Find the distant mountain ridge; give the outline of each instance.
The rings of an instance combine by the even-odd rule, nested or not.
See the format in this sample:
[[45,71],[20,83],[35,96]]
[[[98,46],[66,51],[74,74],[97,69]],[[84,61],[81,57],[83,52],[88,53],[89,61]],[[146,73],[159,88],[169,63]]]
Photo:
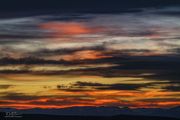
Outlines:
[[32,114],[51,115],[68,116],[108,116],[125,115],[143,116],[157,116],[164,117],[179,118],[180,120],[180,107],[168,108],[169,109],[157,108],[144,108],[132,109],[128,108],[110,107],[71,107],[71,108],[53,109],[41,109],[37,108],[35,109],[19,110],[8,108],[2,108],[1,107],[0,112],[16,112],[19,114]]

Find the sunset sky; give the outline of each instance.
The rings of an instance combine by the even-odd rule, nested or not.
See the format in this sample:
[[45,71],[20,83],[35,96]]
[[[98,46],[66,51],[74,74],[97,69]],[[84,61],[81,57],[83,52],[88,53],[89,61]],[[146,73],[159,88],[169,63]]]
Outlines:
[[6,18],[0,19],[0,108],[15,108],[20,109],[43,108],[61,108],[79,106],[113,106],[135,108],[165,108],[180,106],[180,33],[180,18],[179,14],[180,8],[176,7],[165,7],[160,9],[158,8],[143,9],[139,12],[107,13],[76,13],[66,14],[61,13],[36,15],[21,17]]

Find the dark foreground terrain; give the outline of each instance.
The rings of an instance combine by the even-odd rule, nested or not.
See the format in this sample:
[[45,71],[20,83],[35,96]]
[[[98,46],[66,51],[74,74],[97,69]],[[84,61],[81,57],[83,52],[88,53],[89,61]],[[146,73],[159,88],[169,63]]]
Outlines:
[[1,120],[180,120],[180,119],[174,118],[161,117],[139,116],[130,116],[124,115],[103,117],[101,116],[96,116],[98,117],[94,116],[64,116],[48,115],[27,115],[27,114],[25,115],[9,117],[5,117],[5,114],[1,114],[0,119]]

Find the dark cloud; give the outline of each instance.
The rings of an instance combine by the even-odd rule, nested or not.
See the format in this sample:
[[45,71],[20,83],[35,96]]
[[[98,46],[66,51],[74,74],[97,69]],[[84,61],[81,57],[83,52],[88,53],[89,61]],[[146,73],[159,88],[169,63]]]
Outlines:
[[171,84],[170,85],[163,88],[164,89],[166,90],[164,91],[171,91],[176,92],[180,92],[180,81],[179,83]]
[[139,90],[141,88],[145,87],[149,87],[153,85],[155,83],[139,84],[118,84],[120,83],[112,84],[107,84],[99,83],[87,82],[83,82],[79,81],[77,82],[69,87],[70,86],[57,86],[58,89],[62,90],[66,90],[70,91],[68,90],[77,91],[88,91],[88,89],[89,87],[93,89],[100,90]]
[[125,30],[118,28],[119,29],[114,29],[110,31],[110,30],[106,32],[107,35],[116,36],[132,37],[147,37],[156,36],[160,35],[159,36],[163,34],[159,31],[154,29],[154,30],[151,28],[144,29],[142,30],[138,28],[134,29],[130,30],[132,29]]
[[47,56],[62,55],[66,55],[73,54],[73,53],[82,51],[87,50],[92,50],[101,51],[105,51],[107,50],[103,47],[105,46],[94,46],[90,47],[86,47],[74,48],[67,48],[69,49],[65,48],[52,50],[48,49],[42,49],[34,52],[28,53],[30,55],[35,57],[39,56],[43,57]]
[[[69,61],[63,61],[47,60],[32,58],[13,59],[7,58],[1,59],[0,62],[1,65],[15,65],[19,64],[32,65],[32,64],[37,65],[41,65],[52,64],[57,65],[55,64],[64,65],[83,65],[98,64],[102,63],[107,64],[116,64],[116,66],[110,67],[107,68],[109,69],[99,68],[89,68],[76,70],[60,71],[44,71],[40,72],[40,71],[33,74],[37,74],[58,75],[62,74],[67,75],[94,75],[108,77],[142,77],[150,79],[163,80],[168,80],[172,81],[179,82],[179,74],[180,62],[179,64],[180,58],[177,56],[123,56],[123,54],[122,53],[121,57],[116,57],[99,59],[95,60]],[[13,72],[17,73],[20,72],[32,72],[30,71],[26,71],[29,69],[24,69],[20,71],[1,71],[1,73],[6,72],[4,73]],[[152,73],[149,75],[143,75],[147,73]]]
[[160,9],[156,9],[152,10],[152,13],[160,15],[168,16],[175,17],[180,17],[180,10],[179,12],[180,8],[177,6],[173,6],[175,7],[168,7]]
[[0,65],[9,65],[7,64],[11,65],[24,64],[30,65],[35,64],[64,64],[68,62],[66,62],[62,60],[63,61],[48,60],[41,59],[37,58],[30,57],[17,59],[5,57],[5,58],[0,59]]
[[138,101],[149,102],[153,102],[151,103],[156,102],[168,102],[166,101],[176,102],[180,100],[180,98],[176,98],[172,97],[174,98],[168,97],[170,98],[165,97],[167,98],[162,97],[160,98],[144,99]]
[[180,48],[173,48],[175,49],[170,49],[169,51],[174,53],[175,54],[179,55],[180,57]]
[[94,18],[93,14],[92,16],[90,15],[84,15],[76,13],[72,14],[65,14],[61,15],[57,14],[53,14],[53,16],[41,17],[45,23],[46,20],[46,22],[51,21],[58,21],[69,22],[73,21],[78,22],[76,21],[80,22],[84,21],[88,21]]
[[[23,41],[24,42],[26,40],[20,40],[18,39],[17,41],[16,36],[14,36],[12,37],[13,39],[6,39],[6,37],[9,38],[10,37],[11,38],[11,36],[7,35],[9,36],[5,36],[5,37],[0,35],[0,43],[1,45],[14,44],[18,44],[22,42]],[[24,35],[24,37],[25,37],[25,36]]]
[[[29,35],[18,33],[16,34],[18,35],[13,35],[9,34],[5,35],[7,34],[0,34],[0,43],[5,44],[16,42],[18,43],[20,40],[20,42],[27,41],[29,39],[35,39],[42,38],[46,38],[50,37],[44,34],[38,35],[39,34]],[[14,39],[14,41],[10,40],[3,41],[5,40],[3,39]]]
[[1,97],[4,99],[11,100],[13,100],[26,101],[36,99],[43,97],[41,96],[42,97],[37,96],[25,95],[27,94],[13,92],[8,92],[4,93],[5,94]]
[[0,85],[0,89],[7,89],[13,86],[11,85]]

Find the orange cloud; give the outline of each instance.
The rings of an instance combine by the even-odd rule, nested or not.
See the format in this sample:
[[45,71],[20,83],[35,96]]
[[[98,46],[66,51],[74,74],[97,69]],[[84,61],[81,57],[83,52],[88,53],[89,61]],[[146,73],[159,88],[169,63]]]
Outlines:
[[[161,100],[162,96],[158,101],[156,96],[159,94],[154,93],[152,93],[156,95],[152,95],[155,97],[150,96],[148,97],[146,93],[151,94],[151,92],[145,92],[125,90],[106,90],[108,91],[100,90],[80,91],[74,91],[76,92],[70,91],[57,90],[53,89],[55,90],[51,90],[52,96],[37,96],[31,99],[24,99],[28,96],[20,96],[14,99],[8,100],[10,99],[4,99],[0,100],[0,108],[3,107],[9,107],[19,109],[43,108],[62,108],[78,106],[109,106],[107,105],[127,106],[131,108],[163,108],[175,106],[179,106],[180,105],[180,101],[179,100],[163,99]],[[165,99],[167,96],[165,91],[163,94]],[[174,95],[176,94],[170,93],[167,94]],[[52,95],[55,93],[56,91],[56,95]],[[149,102],[148,99],[152,99]],[[56,96],[59,95],[61,96]],[[16,99],[18,98],[19,100]]]
[[75,35],[86,34],[90,34],[95,33],[101,31],[102,28],[96,27],[89,27],[84,24],[80,23],[72,22],[68,23],[54,22],[47,22],[49,23],[44,23],[40,25],[40,28],[47,30],[50,30],[54,32],[53,36],[55,37],[59,36],[68,35]]
[[85,50],[83,51],[78,51],[73,54],[69,55],[64,55],[62,59],[67,61],[80,60],[88,60],[86,59],[91,60],[92,60],[104,58],[108,58],[112,56],[104,55],[103,53],[99,51],[91,50]]

